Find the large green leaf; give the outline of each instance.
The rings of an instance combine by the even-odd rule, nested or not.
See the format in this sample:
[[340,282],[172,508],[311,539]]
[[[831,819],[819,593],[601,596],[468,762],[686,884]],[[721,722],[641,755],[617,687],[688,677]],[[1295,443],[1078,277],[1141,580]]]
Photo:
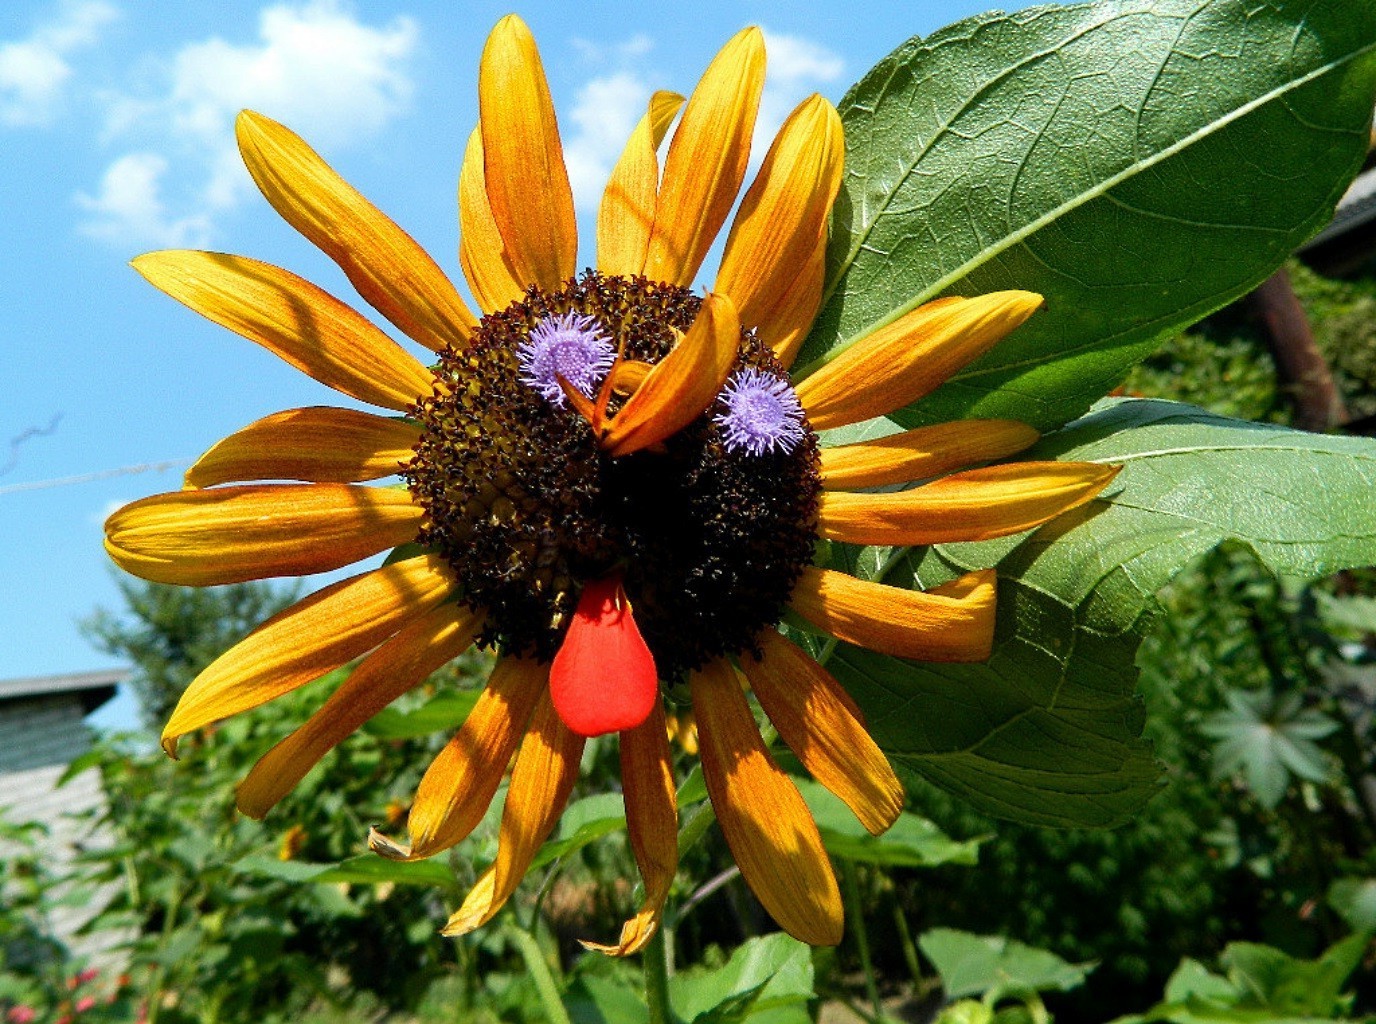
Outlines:
[[849,565],[887,564],[889,583],[928,585],[972,568],[999,567],[999,617],[993,657],[979,665],[920,665],[841,645],[828,664],[863,706],[872,732],[901,771],[916,772],[994,814],[1041,824],[1109,826],[1123,822],[1153,793],[1159,773],[1141,736],[1142,710],[1134,696],[1136,651],[1158,608],[1153,595],[1185,565],[1229,537],[1243,540],[1273,572],[1313,577],[1376,561],[1376,443],[1366,439],[1323,436],[1218,417],[1191,407],[1163,401],[1117,401],[1045,440],[1027,456],[1122,464],[1122,471],[1104,497],[1033,532],[1000,540],[903,553],[884,561],[873,552],[843,560]]
[[1045,295],[1050,308],[899,419],[910,424],[978,415],[1015,417],[1047,430],[1081,414],[1163,339],[1260,283],[1298,245],[1324,224],[1368,146],[1376,72],[1376,6],[1344,0],[1112,0],[1100,3],[980,15],[899,47],[860,81],[839,105],[847,136],[847,174],[835,211],[828,261],[829,295],[799,363],[803,368],[932,297],[1021,287]]
[[1034,948],[1003,936],[983,936],[940,927],[924,933],[918,940],[922,952],[935,966],[942,980],[942,986],[948,999],[972,995],[982,996],[991,1005],[1006,996],[1016,997],[1045,991],[1068,991],[1081,985],[1094,964],[1074,965],[1048,951]]

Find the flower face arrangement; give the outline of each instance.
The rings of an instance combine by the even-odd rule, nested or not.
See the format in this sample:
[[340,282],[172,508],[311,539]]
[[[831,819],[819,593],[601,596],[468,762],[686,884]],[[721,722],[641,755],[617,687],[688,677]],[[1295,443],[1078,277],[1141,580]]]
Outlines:
[[[930,302],[859,338],[828,361],[796,374],[793,364],[821,304],[828,218],[844,172],[841,120],[821,96],[803,101],[782,126],[733,217],[720,267],[703,295],[690,288],[743,186],[766,64],[760,32],[744,30],[715,57],[690,99],[656,93],[610,177],[597,220],[597,268],[579,271],[573,203],[545,75],[527,26],[510,16],[488,38],[479,73],[480,125],[469,140],[460,175],[461,266],[483,315],[475,316],[434,261],[285,127],[248,111],[238,120],[239,145],[251,175],[277,212],[339,264],[362,296],[401,332],[434,353],[429,368],[349,306],[286,270],[234,255],[181,251],[141,256],[134,265],[156,287],[347,396],[402,415],[394,418],[339,408],[301,408],[271,415],[220,441],[186,473],[186,489],[133,502],[107,521],[107,550],[122,568],[152,581],[197,586],[325,572],[395,548],[385,565],[326,587],[269,620],[192,682],[165,728],[163,745],[362,659],[313,716],[262,758],[237,790],[240,809],[261,818],[342,738],[475,642],[498,655],[475,709],[422,777],[402,841],[373,832],[370,845],[387,858],[429,858],[466,838],[482,818],[515,755],[495,859],[445,929],[460,934],[488,922],[513,892],[570,797],[585,737],[617,733],[629,835],[645,884],[645,904],[606,952],[633,953],[653,935],[677,867],[677,812],[665,713],[666,687],[687,685],[711,804],[745,879],[780,926],[811,944],[836,944],[842,931],[841,899],[815,823],[759,733],[750,694],[804,767],[879,834],[899,815],[903,789],[845,690],[780,624],[785,614],[819,634],[894,656],[925,661],[981,661],[991,652],[996,596],[994,572],[982,569],[925,592],[874,583],[813,563],[824,543],[919,545],[1000,537],[1029,529],[1095,497],[1116,474],[1112,466],[1071,462],[990,463],[1030,447],[1038,432],[1013,420],[962,420],[849,444],[828,444],[822,432],[880,417],[921,397],[1038,312],[1042,298],[1021,290]],[[681,110],[660,175],[658,149]],[[400,473],[405,486],[365,485]]]

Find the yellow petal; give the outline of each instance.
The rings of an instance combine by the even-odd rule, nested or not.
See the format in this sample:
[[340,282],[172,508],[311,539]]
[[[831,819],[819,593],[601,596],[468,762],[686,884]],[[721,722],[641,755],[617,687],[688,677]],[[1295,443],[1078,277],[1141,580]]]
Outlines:
[[824,489],[848,490],[878,487],[930,478],[967,465],[1004,458],[1030,447],[1040,436],[1036,430],[1016,420],[963,420],[923,427],[864,442],[821,449],[821,471]]
[[811,624],[843,641],[899,657],[938,662],[973,662],[987,659],[992,650],[996,604],[996,572],[984,569],[924,592],[863,581],[837,571],[810,567],[805,568],[790,598],[792,608]]
[[522,744],[512,774],[499,831],[497,860],[441,931],[450,936],[464,934],[486,923],[499,911],[524,876],[536,852],[551,833],[566,804],[577,776],[585,739],[569,730],[560,720],[546,691],[535,711],[528,732]]
[[867,830],[876,835],[888,829],[903,808],[903,788],[888,761],[852,711],[853,703],[833,677],[806,653],[771,629],[759,638],[762,656],[758,659],[748,653],[741,655],[741,665],[762,708],[792,751],[815,778],[850,807]]
[[350,307],[314,285],[278,267],[234,255],[207,252],[170,250],[145,254],[132,261],[132,266],[156,287],[207,318],[264,347],[309,376],[349,396],[385,408],[405,410],[433,389],[433,376],[423,365]]
[[744,326],[756,328],[761,340],[792,359],[811,325],[821,301],[822,276],[798,271],[819,266],[825,249],[829,213],[841,182],[844,157],[843,129],[835,107],[816,94],[799,105],[782,126],[752,186],[745,195],[730,232],[714,290],[732,296]]
[[733,305],[727,296],[708,293],[694,322],[668,356],[650,370],[636,391],[612,420],[602,444],[613,456],[627,455],[662,441],[681,429],[706,410],[716,398],[736,361],[740,339],[740,324]]
[[796,391],[814,429],[827,429],[884,415],[906,406],[935,389],[960,368],[981,355],[1032,315],[1044,302],[1033,292],[1007,291],[954,301],[945,300],[925,305],[856,341],[799,384]]
[[310,407],[274,413],[226,437],[202,455],[184,476],[188,488],[203,488],[230,482],[262,480],[295,480],[342,483],[371,480],[395,474],[401,464],[409,460],[420,437],[419,426],[403,420],[385,418],[354,410],[324,407]]
[[469,647],[481,623],[468,607],[450,601],[410,622],[364,660],[305,723],[262,756],[236,789],[237,807],[248,816],[260,819],[302,780],[322,757],[378,713]]
[[994,538],[1027,530],[1096,497],[1116,475],[1121,467],[1069,462],[1027,462],[1001,464],[954,474],[906,491],[883,493],[824,492],[820,501],[817,530],[821,537],[853,544],[910,546]]
[[195,586],[226,584],[270,577],[304,575],[339,568],[415,538],[424,512],[406,490],[333,484],[259,485],[192,490],[156,495],[128,504],[110,516],[105,525],[105,546],[112,559],[126,571],[155,582]]
[[667,155],[644,271],[650,279],[688,287],[692,282],[736,198],[747,168],[752,135],[765,75],[765,51],[759,28],[747,28],[727,43],[710,64],[690,98]]
[[506,656],[499,660],[472,710],[452,739],[430,765],[420,782],[408,821],[409,845],[403,846],[373,832],[369,843],[376,852],[393,859],[420,859],[453,846],[467,837],[483,818],[537,704],[547,690],[549,666],[528,658]]
[[659,178],[657,150],[685,98],[673,92],[658,91],[650,99],[647,112],[633,132],[623,153],[614,168],[602,198],[597,228],[597,247],[598,269],[606,275],[634,276],[642,273],[655,215]]
[[307,144],[287,128],[260,114],[244,110],[235,122],[241,157],[262,192],[281,216],[340,266],[361,296],[405,334],[434,351],[441,351],[447,344],[463,345],[477,324],[473,316],[440,268],[415,240],[342,179]]
[[837,945],[842,935],[842,907],[835,879],[815,823],[800,794],[765,748],[733,668],[720,659],[689,675],[692,701],[699,729],[700,753],[708,792],[727,843],[747,883],[776,922],[795,938],[813,945]]
[[529,29],[519,17],[509,14],[494,27],[483,50],[479,79],[480,120],[486,187],[492,215],[506,247],[506,254],[518,282],[556,292],[576,271],[577,236],[573,201],[555,115],[540,57]]
[[334,584],[276,614],[201,672],[183,694],[162,734],[162,746],[174,757],[178,738],[205,725],[260,705],[317,678],[372,650],[409,622],[443,602],[453,588],[443,559],[430,555],[399,562]]
[[620,763],[629,835],[633,851],[644,882],[645,896],[641,909],[625,923],[617,945],[604,945],[583,941],[585,948],[617,956],[625,956],[640,951],[659,927],[664,905],[676,874],[678,861],[676,796],[663,705],[657,702],[649,717],[639,727],[620,733]]
[[523,297],[525,289],[510,263],[503,241],[490,207],[484,177],[484,162],[480,127],[470,134],[461,170],[459,189],[460,235],[460,262],[467,281],[484,313],[500,310]]

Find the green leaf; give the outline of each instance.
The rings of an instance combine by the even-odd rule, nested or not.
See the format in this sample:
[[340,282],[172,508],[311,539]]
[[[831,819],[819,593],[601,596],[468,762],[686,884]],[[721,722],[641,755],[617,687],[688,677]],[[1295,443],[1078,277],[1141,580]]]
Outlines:
[[450,888],[456,884],[452,871],[439,859],[405,862],[391,861],[373,854],[362,854],[334,864],[326,864],[291,860],[283,861],[271,856],[250,855],[234,863],[236,870],[248,874],[292,882],[373,884],[389,882],[400,884]]
[[1034,948],[1002,936],[981,936],[951,929],[934,929],[920,936],[918,942],[923,953],[938,970],[947,999],[955,999],[965,996],[980,996],[991,1005],[999,999],[1008,996],[1016,997],[1043,991],[1068,991],[1081,985],[1094,965],[1074,965],[1047,951]]
[[871,835],[842,801],[813,780],[793,778],[817,824],[827,851],[835,857],[864,863],[910,867],[931,867],[947,863],[974,865],[978,863],[978,850],[983,838],[963,842],[952,839],[931,821],[909,812],[902,812],[892,826],[881,836]]
[[592,796],[573,802],[561,815],[558,836],[543,845],[532,862],[530,870],[535,870],[557,859],[584,847],[601,837],[626,828],[626,821],[623,796],[617,792]]
[[1376,878],[1342,878],[1332,883],[1327,894],[1327,902],[1354,930],[1369,934],[1376,933]]
[[[756,1018],[764,1013],[795,1007],[802,1015],[796,1018],[801,1022],[809,1020],[804,1004],[813,997],[813,971],[810,947],[782,932],[750,939],[735,950],[726,964],[716,969],[695,968],[681,971],[669,980],[670,1004],[675,1015],[686,1024],[722,1024]],[[775,1016],[774,1021],[789,1020]]]
[[1214,773],[1220,779],[1240,771],[1250,790],[1265,807],[1274,808],[1284,796],[1292,774],[1317,783],[1327,782],[1331,774],[1330,765],[1322,750],[1313,741],[1338,730],[1339,724],[1316,710],[1302,708],[1299,694],[1232,691],[1227,694],[1229,709],[1206,716],[1200,727],[1202,733],[1219,740],[1214,749]]
[[863,78],[839,104],[847,141],[847,173],[834,213],[828,260],[829,293],[799,363],[803,369],[934,296],[1021,288],[1044,294],[1050,308],[898,419],[909,425],[973,416],[1012,417],[1048,430],[1078,415],[1162,341],[1263,281],[1295,247],[1324,225],[1367,150],[1376,77],[1376,7],[1347,0],[1110,0],[1099,3],[980,15],[899,47]]
[[864,708],[871,731],[900,772],[920,774],[992,814],[1052,826],[1112,826],[1126,821],[1155,790],[1158,773],[1147,744],[1141,740],[1142,710],[1134,696],[1136,652],[1158,609],[1153,595],[1184,566],[1228,538],[1239,538],[1274,572],[1311,577],[1376,562],[1376,503],[1369,500],[1376,473],[1376,444],[1367,439],[1324,436],[1226,419],[1177,403],[1128,400],[1111,403],[1045,440],[1027,456],[1122,464],[1122,471],[1103,497],[1027,535],[908,553],[889,562],[888,583],[926,586],[969,570],[997,565],[1001,579],[994,655],[981,665],[918,665],[841,644],[828,665]]
[[391,708],[383,709],[363,726],[364,731],[378,738],[388,740],[416,738],[458,729],[478,699],[478,690],[447,690],[436,695],[419,708],[406,712]]
[[1255,1006],[1282,1015],[1332,1017],[1345,1008],[1339,998],[1344,983],[1360,962],[1370,939],[1366,934],[1352,936],[1332,946],[1318,960],[1299,960],[1269,946],[1241,942],[1229,944],[1220,958],[1234,984],[1245,994],[1244,1005]]

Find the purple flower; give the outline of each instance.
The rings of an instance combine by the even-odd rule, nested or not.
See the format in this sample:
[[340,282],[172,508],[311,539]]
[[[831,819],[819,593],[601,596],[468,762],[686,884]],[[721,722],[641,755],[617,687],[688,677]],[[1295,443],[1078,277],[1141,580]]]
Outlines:
[[559,381],[561,376],[578,391],[591,399],[615,362],[615,347],[593,317],[574,313],[567,314],[547,317],[532,329],[526,342],[522,343],[517,352],[520,363],[520,380],[537,391],[552,405],[562,408],[567,402]]
[[787,380],[755,368],[745,368],[732,375],[718,398],[725,409],[713,419],[722,430],[725,447],[732,451],[743,448],[755,456],[773,451],[790,452],[806,437],[803,412],[796,393]]

